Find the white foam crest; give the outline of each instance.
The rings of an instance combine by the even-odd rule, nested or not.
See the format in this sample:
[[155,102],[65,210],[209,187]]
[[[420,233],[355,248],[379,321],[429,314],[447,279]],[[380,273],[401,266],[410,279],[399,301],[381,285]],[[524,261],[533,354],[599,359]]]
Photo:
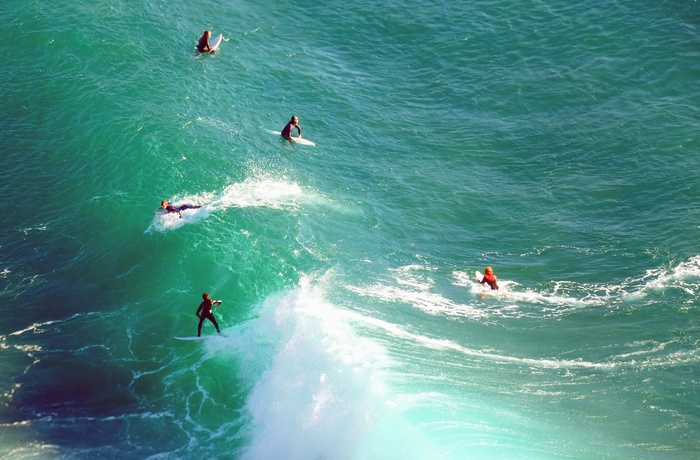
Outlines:
[[700,291],[700,255],[691,258],[687,261],[679,263],[677,266],[669,268],[657,268],[652,270],[648,270],[642,278],[643,285],[640,289],[629,294],[633,296],[643,296],[650,292],[663,290],[669,288],[674,288],[679,289],[692,296],[696,296]]
[[325,301],[305,278],[300,289],[286,296],[268,299],[259,318],[254,321],[255,327],[246,328],[245,335],[255,334],[244,341],[259,343],[257,360],[263,360],[266,366],[249,397],[247,404],[252,420],[249,425],[251,441],[245,456],[252,459],[265,458],[305,459],[314,458],[356,458],[358,451],[371,433],[376,421],[387,411],[387,392],[384,382],[384,369],[390,364],[384,349],[376,342],[357,335],[349,321],[347,313]]
[[27,332],[42,333],[44,332],[46,327],[57,322],[58,321],[47,321],[40,323],[35,323],[31,325],[24,329],[13,332],[8,335],[12,336],[16,336],[21,335]]
[[459,317],[480,318],[486,316],[486,312],[465,304],[460,304],[446,298],[439,294],[430,292],[426,290],[417,290],[403,289],[399,287],[383,285],[378,283],[372,286],[346,286],[347,289],[361,296],[372,297],[388,303],[406,303],[431,315],[443,315]]
[[357,315],[354,319],[384,331],[394,337],[400,339],[414,342],[423,347],[439,351],[447,350],[457,352],[464,355],[504,364],[510,364],[514,363],[536,368],[548,368],[552,369],[567,368],[612,369],[622,363],[602,363],[588,362],[581,360],[561,360],[546,358],[527,358],[502,355],[489,351],[478,350],[465,347],[450,340],[433,338],[411,332],[400,326],[380,319]]
[[[604,301],[600,299],[590,299],[586,300],[567,296],[556,295],[555,293],[543,293],[527,289],[523,291],[516,291],[502,288],[493,294],[508,301],[519,302],[526,302],[532,304],[544,304],[562,306],[577,307],[596,306],[603,305]],[[513,285],[519,286],[516,282]]]
[[693,364],[698,364],[700,361],[700,351],[694,347],[688,348],[684,347],[678,340],[672,340],[665,342],[658,342],[651,340],[640,341],[624,345],[632,351],[615,355],[610,359],[617,362],[622,362],[639,367],[665,367],[670,365]]
[[421,275],[421,272],[426,271],[434,271],[435,269],[416,264],[412,264],[410,265],[404,266],[397,269],[392,269],[391,272],[396,273],[395,278],[398,284],[415,288],[421,290],[429,290],[434,284],[433,280]]
[[405,303],[432,315],[443,315],[474,318],[484,317],[486,313],[469,305],[460,304],[446,298],[440,294],[433,292],[434,280],[423,273],[427,271],[433,272],[435,270],[418,265],[409,265],[390,271],[394,273],[396,284],[399,286],[394,286],[377,283],[371,286],[345,286],[348,290],[362,296],[375,298],[388,303]]

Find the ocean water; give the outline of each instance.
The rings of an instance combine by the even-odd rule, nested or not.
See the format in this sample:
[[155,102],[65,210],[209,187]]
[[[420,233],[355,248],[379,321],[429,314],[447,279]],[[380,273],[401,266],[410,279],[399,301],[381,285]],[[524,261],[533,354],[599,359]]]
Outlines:
[[[12,459],[675,459],[700,458],[700,181],[700,6],[697,1],[528,2],[431,0],[275,2],[6,0],[1,10],[0,189],[4,205],[0,235],[0,457]],[[224,302],[215,312],[223,333],[206,322],[203,341],[179,341],[174,336],[196,336],[196,311],[204,291]],[[294,113],[314,147],[295,146],[268,132],[279,131]],[[217,54],[197,56],[193,46],[206,27],[226,38]],[[176,216],[154,216],[161,199],[203,206]],[[502,289],[483,292],[473,273],[492,265]]]

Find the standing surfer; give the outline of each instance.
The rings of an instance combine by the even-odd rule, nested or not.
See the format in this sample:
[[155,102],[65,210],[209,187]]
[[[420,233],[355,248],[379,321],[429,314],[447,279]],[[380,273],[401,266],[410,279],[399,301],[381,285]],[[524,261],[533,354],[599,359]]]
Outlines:
[[220,300],[212,300],[207,292],[202,294],[203,302],[199,306],[196,312],[197,317],[199,318],[198,331],[198,338],[201,334],[202,325],[205,319],[209,319],[214,325],[218,333],[220,333],[219,325],[213,315],[213,305],[218,303],[217,308],[220,308],[222,301]]

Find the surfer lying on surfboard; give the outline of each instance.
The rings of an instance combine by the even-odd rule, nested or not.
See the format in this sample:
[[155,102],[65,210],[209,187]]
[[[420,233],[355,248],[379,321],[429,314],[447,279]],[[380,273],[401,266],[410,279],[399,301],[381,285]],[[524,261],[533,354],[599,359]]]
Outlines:
[[201,334],[202,325],[205,319],[209,319],[214,325],[216,327],[217,333],[220,333],[219,325],[213,315],[213,305],[218,304],[217,308],[220,308],[222,301],[220,300],[212,300],[207,292],[202,294],[203,302],[199,306],[196,312],[196,316],[199,318],[198,331],[198,338]]
[[161,204],[160,209],[167,211],[169,213],[177,213],[182,219],[180,212],[184,210],[191,209],[196,209],[202,207],[198,205],[189,205],[187,204],[179,206],[171,206],[167,200],[162,200]]
[[482,284],[488,284],[492,290],[498,290],[499,288],[497,284],[497,278],[493,272],[493,268],[489,266],[484,269],[484,274],[483,278],[479,281],[481,285]]
[[301,128],[298,123],[299,120],[297,116],[293,115],[290,120],[281,132],[281,136],[289,141],[294,142],[292,138],[292,133],[295,128],[298,130],[298,138],[302,138]]

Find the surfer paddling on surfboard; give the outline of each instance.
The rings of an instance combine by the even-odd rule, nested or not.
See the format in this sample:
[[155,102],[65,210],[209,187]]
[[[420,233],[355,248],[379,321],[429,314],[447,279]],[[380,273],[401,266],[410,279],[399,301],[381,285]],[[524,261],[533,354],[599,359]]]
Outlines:
[[298,132],[298,138],[302,138],[301,128],[298,124],[299,120],[297,116],[293,115],[290,120],[284,128],[281,133],[282,137],[289,141],[294,142],[292,135],[293,130],[296,128]]
[[207,292],[202,294],[203,302],[199,306],[196,312],[196,316],[199,318],[198,331],[198,338],[201,334],[202,325],[205,319],[209,319],[214,325],[218,333],[220,333],[219,325],[213,315],[213,305],[218,303],[217,308],[220,308],[222,301],[220,300],[212,300]]
[[167,200],[162,200],[160,209],[168,212],[166,213],[178,213],[179,217],[182,218],[180,212],[184,210],[191,209],[197,209],[202,206],[196,205],[189,205],[187,204],[179,206],[171,206]]
[[492,267],[489,266],[484,269],[484,274],[483,278],[479,281],[481,285],[482,284],[488,284],[492,290],[498,290],[499,288],[497,284],[497,277],[494,275]]

